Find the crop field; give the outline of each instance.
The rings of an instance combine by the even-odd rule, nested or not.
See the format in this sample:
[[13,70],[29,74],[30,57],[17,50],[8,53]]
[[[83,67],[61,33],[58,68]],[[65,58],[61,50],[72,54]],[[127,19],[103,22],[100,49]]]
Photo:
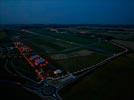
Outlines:
[[[100,40],[97,38],[84,38],[78,35],[71,33],[73,34],[69,33],[61,33],[53,32],[49,30],[45,29],[41,29],[43,30],[34,30],[34,32],[38,32],[36,33],[41,34],[40,36],[44,39],[47,41],[45,41],[43,40],[42,42],[44,41],[44,43],[48,44],[49,46],[49,42],[46,42],[49,41],[52,43],[54,42],[55,46],[59,47],[58,48],[62,47],[62,49],[66,49],[76,47],[88,47],[96,50],[99,49],[97,50],[101,49],[101,51],[114,53],[119,52],[120,50],[119,48],[107,42],[102,41],[104,40]],[[41,41],[41,40],[40,38],[39,41]],[[52,45],[51,43],[50,46]],[[60,47],[57,46],[59,45]]]
[[[132,81],[134,74],[133,72],[134,68],[134,53],[130,53],[132,54],[125,55],[118,58],[114,60],[110,63],[103,66],[103,68],[95,72],[90,75],[86,76],[84,79],[80,80],[77,84],[73,85],[73,87],[67,88],[66,91],[62,92],[61,94],[63,98],[63,100],[85,100],[88,98],[92,99],[93,100],[125,100],[129,98],[130,100],[134,97],[133,92],[134,88],[133,87],[134,81]],[[87,84],[89,85],[86,85]],[[81,95],[78,95],[79,94]]]
[[[53,32],[52,30],[53,29],[42,28],[40,29],[29,29],[27,30],[31,32],[23,32],[24,41],[34,49],[42,55],[45,56],[47,56],[52,59],[54,65],[71,72],[79,70],[83,68],[91,66],[105,59],[115,53],[122,51],[123,50],[119,48],[108,42],[106,42],[103,40],[99,38],[93,38],[88,36],[88,38],[80,37],[82,36],[73,33],[69,33],[69,31],[62,32],[58,32],[55,28]],[[87,52],[86,53],[86,54],[83,53]]]
[[101,43],[97,43],[93,45],[92,46],[92,47],[97,48],[101,50],[103,50],[104,53],[112,53],[110,54],[121,52],[122,50],[122,49],[114,45],[107,42],[99,42]]
[[111,36],[117,39],[127,41],[134,41],[134,30],[130,30],[126,31],[110,31],[98,33],[99,34],[109,36]]
[[60,67],[65,69],[66,71],[71,72],[77,71],[87,67],[89,67],[95,64],[96,64],[101,61],[105,59],[107,57],[101,54],[96,53],[92,53],[91,55],[80,56],[76,57],[75,56],[73,57],[69,57],[64,59],[56,60],[55,61],[56,64],[54,64],[60,66]]
[[83,38],[79,36],[77,36],[74,34],[66,32],[68,33],[61,33],[55,32],[48,30],[41,30],[43,31],[39,30],[41,31],[33,31],[39,33],[43,35],[49,36],[51,38],[59,39],[64,40],[64,41],[69,43],[70,42],[74,43],[75,44],[86,44],[84,45],[89,44],[90,44],[98,40],[96,39],[90,39],[92,38],[89,39]]
[[115,42],[125,46],[126,47],[130,48],[130,49],[134,50],[134,42],[130,41],[126,41],[118,40],[112,40]]
[[15,59],[13,63],[14,63],[14,66],[13,66],[16,70],[18,72],[24,76],[29,78],[35,81],[39,81],[39,80],[36,75],[34,69],[22,58],[17,58],[19,59]]
[[4,38],[5,36],[6,38],[6,33],[2,32],[0,32],[0,40]]
[[[134,82],[132,82],[133,76],[134,55],[133,50],[133,33],[129,30],[129,38],[125,37],[126,33],[118,33],[123,30],[117,32],[116,30],[112,30],[108,29],[101,29],[101,30],[97,28],[93,29],[87,28],[85,26],[85,29],[76,27],[65,27],[57,28],[46,26],[48,27],[20,27],[16,29],[10,30],[4,30],[4,32],[0,32],[0,65],[0,69],[2,69],[1,73],[3,78],[4,74],[8,73],[7,76],[11,74],[17,78],[16,83],[21,86],[24,82],[24,86],[34,88],[40,88],[39,92],[44,94],[48,92],[51,87],[49,89],[49,83],[52,87],[54,83],[55,88],[53,88],[54,90],[61,86],[61,87],[65,85],[65,88],[62,88],[59,94],[65,100],[85,100],[89,98],[93,100],[127,100],[130,96],[130,100],[133,96],[133,87]],[[26,78],[28,79],[22,81],[22,84],[18,82],[19,78]],[[30,81],[32,80],[36,82],[41,82],[37,86]],[[121,34],[125,38],[119,39]],[[111,37],[112,35],[116,35],[115,38]],[[48,84],[48,88],[46,88],[45,84]],[[31,80],[27,82],[29,78]]]

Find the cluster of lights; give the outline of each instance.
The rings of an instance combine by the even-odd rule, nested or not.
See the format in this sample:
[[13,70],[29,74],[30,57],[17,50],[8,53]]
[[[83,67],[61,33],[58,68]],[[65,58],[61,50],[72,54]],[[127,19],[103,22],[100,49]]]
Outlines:
[[[14,44],[17,49],[18,49],[20,53],[27,61],[35,70],[36,73],[39,79],[44,80],[46,76],[42,75],[41,71],[40,70],[48,65],[48,61],[35,53],[34,52],[30,47],[24,45],[23,43],[19,42],[15,42]],[[26,55],[29,54],[29,56]]]

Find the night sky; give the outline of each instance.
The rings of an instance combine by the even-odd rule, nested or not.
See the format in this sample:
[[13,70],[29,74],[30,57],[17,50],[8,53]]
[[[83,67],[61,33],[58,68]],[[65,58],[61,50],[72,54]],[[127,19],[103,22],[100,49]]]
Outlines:
[[134,0],[0,0],[0,24],[134,24]]

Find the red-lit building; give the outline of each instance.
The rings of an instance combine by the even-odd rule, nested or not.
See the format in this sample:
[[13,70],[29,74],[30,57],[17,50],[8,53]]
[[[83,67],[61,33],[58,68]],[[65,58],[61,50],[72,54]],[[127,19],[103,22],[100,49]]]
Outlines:
[[[44,80],[47,76],[47,72],[45,73],[41,73],[41,69],[45,69],[47,67],[48,63],[48,61],[37,54],[29,47],[20,42],[15,42],[14,44],[17,49],[18,49],[20,53],[33,68],[34,68],[37,75],[39,79]],[[28,56],[27,54],[28,52]]]

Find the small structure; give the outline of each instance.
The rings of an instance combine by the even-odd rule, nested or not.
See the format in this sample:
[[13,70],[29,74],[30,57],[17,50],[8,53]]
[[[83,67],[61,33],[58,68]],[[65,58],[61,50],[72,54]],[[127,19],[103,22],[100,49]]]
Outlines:
[[35,60],[35,65],[37,65],[45,63],[45,59],[41,58],[39,58]]
[[30,60],[34,60],[40,57],[41,56],[34,54],[36,55],[31,56],[30,59]]
[[[46,79],[47,75],[48,74],[43,75],[40,70],[48,65],[49,62],[48,61],[37,54],[29,47],[18,41],[19,42],[15,42],[14,44],[17,49],[18,49],[21,54],[26,60],[35,70],[35,72],[39,79],[43,80]],[[47,70],[46,74],[48,72]]]
[[63,72],[59,69],[58,69],[53,72],[53,73],[57,75],[57,74],[61,74]]

